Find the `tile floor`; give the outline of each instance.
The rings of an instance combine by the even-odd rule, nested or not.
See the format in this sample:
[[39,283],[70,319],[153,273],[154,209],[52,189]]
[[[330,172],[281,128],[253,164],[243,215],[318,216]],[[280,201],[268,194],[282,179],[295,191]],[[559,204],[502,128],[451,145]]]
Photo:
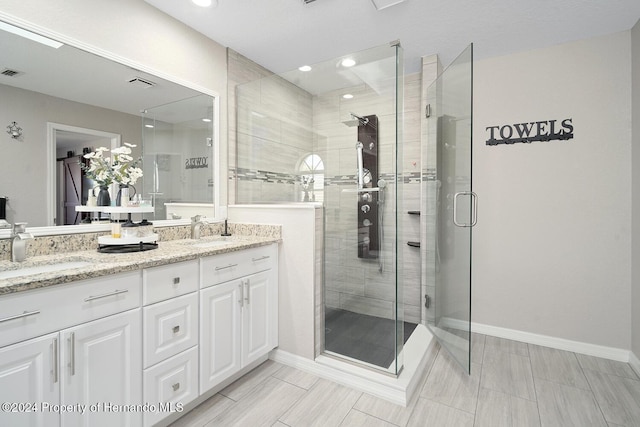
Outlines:
[[473,335],[472,376],[465,375],[443,350],[438,350],[424,379],[419,395],[405,408],[269,360],[208,400],[174,423],[171,427],[194,426],[220,427],[235,426],[251,427],[262,426],[286,427],[319,426],[323,427],[464,426],[515,426],[602,427],[640,426],[640,380],[628,364],[477,334]]

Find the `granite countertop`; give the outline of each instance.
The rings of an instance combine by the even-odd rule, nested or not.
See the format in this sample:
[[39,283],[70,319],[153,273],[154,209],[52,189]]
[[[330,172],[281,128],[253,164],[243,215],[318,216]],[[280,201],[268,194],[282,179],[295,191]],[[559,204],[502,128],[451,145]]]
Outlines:
[[[71,252],[60,254],[37,256],[31,257],[21,263],[6,261],[0,261],[0,296],[7,294],[56,285],[81,280],[185,261],[207,256],[225,253],[281,242],[279,237],[267,237],[234,235],[230,237],[212,237],[196,240],[188,239],[159,242],[158,248],[148,251],[119,254],[108,254],[91,251]],[[56,265],[67,263],[82,263],[83,265],[75,267],[71,264],[66,269],[64,264],[61,270],[3,278],[2,273],[8,274],[12,271],[37,268],[44,266]],[[199,247],[194,244],[207,243],[215,240],[222,243],[207,247]]]

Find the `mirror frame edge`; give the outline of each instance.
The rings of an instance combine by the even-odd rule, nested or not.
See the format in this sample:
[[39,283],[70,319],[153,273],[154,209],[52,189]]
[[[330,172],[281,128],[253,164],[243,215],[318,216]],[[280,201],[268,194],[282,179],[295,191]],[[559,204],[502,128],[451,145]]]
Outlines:
[[[33,23],[0,10],[0,20],[7,23],[58,41],[83,51],[124,65],[186,87],[212,97],[214,112],[214,130],[213,134],[215,159],[214,164],[215,170],[214,177],[214,198],[213,202],[215,215],[212,222],[217,222],[226,219],[227,206],[221,206],[220,191],[221,174],[220,161],[220,93],[183,79],[166,73],[106,50]],[[63,235],[68,234],[77,234],[108,231],[111,227],[107,224],[81,226],[76,225],[62,226],[27,227],[27,230],[35,236]],[[157,224],[156,227],[164,227],[186,225],[190,224],[190,219],[182,220],[162,220],[162,224]],[[9,238],[11,233],[10,229],[0,229],[0,239]],[[53,195],[47,194],[47,210],[50,205],[49,199]],[[47,188],[51,187],[51,183],[47,183]]]

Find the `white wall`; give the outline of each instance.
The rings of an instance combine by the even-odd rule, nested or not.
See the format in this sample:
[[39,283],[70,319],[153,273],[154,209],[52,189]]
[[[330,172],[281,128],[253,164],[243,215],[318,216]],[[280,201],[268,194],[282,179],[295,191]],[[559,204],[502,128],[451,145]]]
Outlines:
[[640,192],[640,78],[640,21],[631,29],[632,57],[632,138],[633,142],[632,157],[632,200],[633,224],[632,237],[633,241],[632,254],[632,340],[631,349],[636,358],[640,358]]
[[[630,32],[625,32],[476,62],[474,81],[474,190],[479,194],[479,218],[473,236],[473,322],[616,348],[630,349],[631,330],[631,114]],[[573,118],[575,138],[569,141],[537,142],[526,144],[487,146],[488,126],[565,118]]]
[[300,203],[288,205],[230,205],[228,211],[229,220],[233,222],[282,225],[282,241],[279,253],[279,348],[283,351],[309,359],[315,359],[315,327],[318,322],[315,318],[316,308],[316,284],[319,279],[316,275],[321,267],[315,260],[321,255],[321,247],[316,247],[316,238],[322,236],[316,236],[316,224],[321,221],[322,212],[319,205],[308,203]]
[[[222,183],[226,183],[226,136],[227,132],[226,115],[226,48],[140,0],[36,0],[24,1],[0,0],[0,17],[7,17],[46,29],[52,33],[53,38],[70,38],[81,42],[83,47],[90,46],[110,55],[120,57],[144,66],[145,70],[180,83],[185,83],[218,93],[220,97],[220,134]],[[226,185],[221,185],[221,200],[226,202]]]

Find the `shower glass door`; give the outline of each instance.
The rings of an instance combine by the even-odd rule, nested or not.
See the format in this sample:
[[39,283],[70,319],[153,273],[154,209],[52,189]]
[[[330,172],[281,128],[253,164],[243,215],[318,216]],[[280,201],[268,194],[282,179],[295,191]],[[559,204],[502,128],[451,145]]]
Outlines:
[[437,137],[437,158],[436,173],[437,187],[435,291],[434,300],[435,319],[427,325],[439,342],[466,371],[470,373],[471,327],[471,230],[476,221],[477,198],[472,189],[472,76],[473,46],[469,45],[429,88],[427,96],[431,103],[432,114],[429,120],[429,126],[436,126],[435,132],[429,132]]

